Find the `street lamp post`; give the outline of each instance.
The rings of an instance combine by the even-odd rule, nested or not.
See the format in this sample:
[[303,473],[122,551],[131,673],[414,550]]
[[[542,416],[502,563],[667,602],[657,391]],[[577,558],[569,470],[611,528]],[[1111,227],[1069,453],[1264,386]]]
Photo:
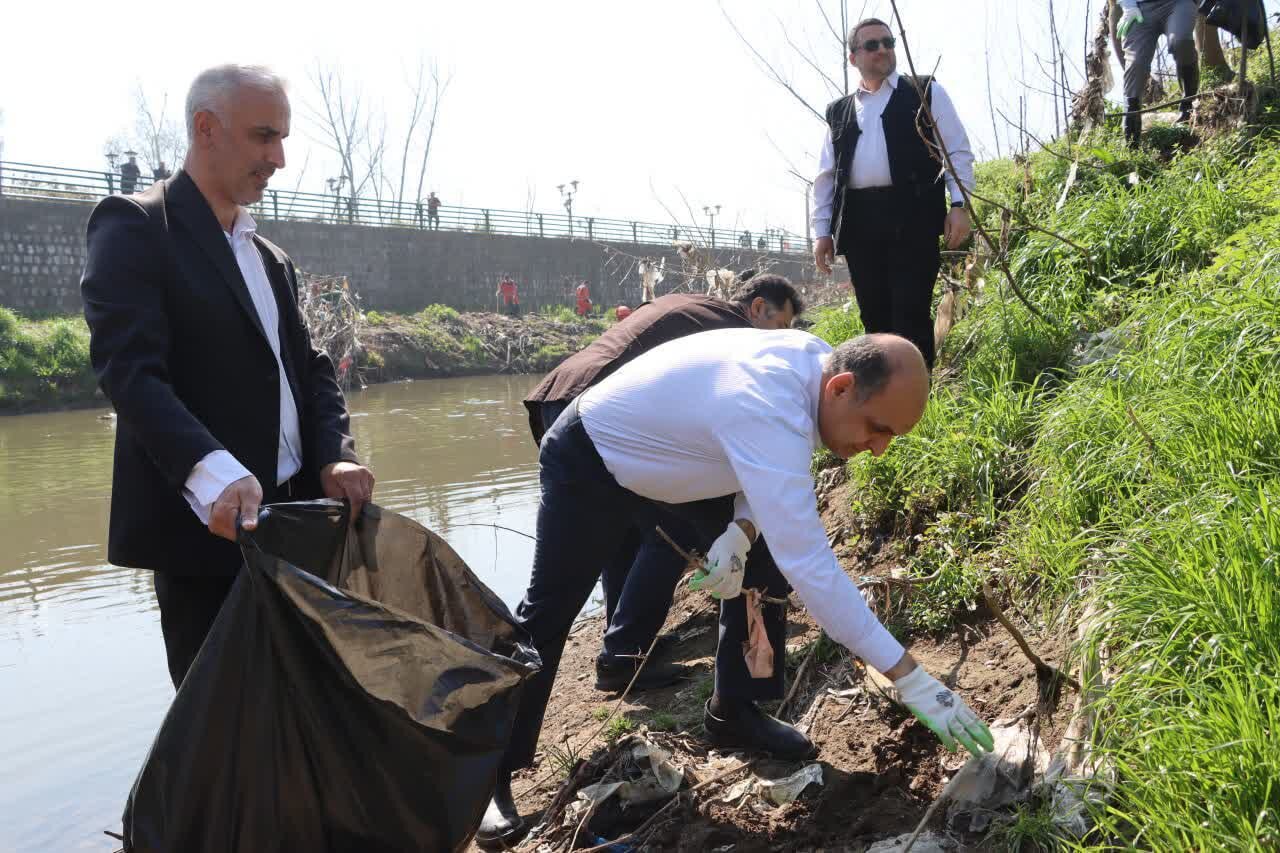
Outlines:
[[346,174],[335,177],[327,178],[326,182],[330,191],[334,194],[333,213],[335,222],[341,221],[341,190],[346,181]]
[[108,195],[114,194],[114,180],[116,172],[116,162],[120,155],[116,150],[112,149],[104,153],[109,164],[109,172],[107,173]]
[[716,244],[715,233],[715,218],[721,209],[721,205],[716,204],[712,206],[704,205],[703,209],[704,213],[709,217],[710,222],[711,244],[714,249]]
[[573,180],[568,183],[567,188],[565,183],[557,186],[558,191],[561,193],[563,205],[565,207],[568,217],[568,224],[569,236],[572,240],[573,234],[573,217],[572,210],[573,202],[578,190],[579,180]]

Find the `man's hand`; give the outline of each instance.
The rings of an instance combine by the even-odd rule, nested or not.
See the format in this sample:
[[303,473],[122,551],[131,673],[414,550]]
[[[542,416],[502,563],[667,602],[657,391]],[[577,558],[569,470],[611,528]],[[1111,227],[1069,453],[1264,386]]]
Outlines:
[[690,582],[690,589],[708,591],[716,599],[733,599],[740,594],[744,575],[746,558],[751,545],[750,539],[738,522],[731,522],[723,533],[715,541],[708,552],[705,571],[696,571]]
[[953,250],[959,248],[971,234],[971,225],[967,210],[963,207],[955,207],[950,210],[946,218],[944,226],[944,238],[948,249]]
[[326,497],[337,499],[347,499],[350,503],[352,520],[358,518],[364,504],[371,500],[375,483],[374,475],[367,467],[351,462],[336,462],[322,467],[320,474],[321,486]]
[[825,274],[830,274],[832,270],[832,265],[834,258],[834,243],[832,237],[819,237],[815,244],[814,251],[814,260],[818,270]]
[[259,509],[263,496],[262,488],[254,476],[248,476],[237,480],[228,485],[215,501],[210,510],[208,529],[216,535],[234,542],[237,540],[236,520],[239,516],[246,531],[256,529]]
[[1123,12],[1121,19],[1116,29],[1117,36],[1123,41],[1131,29],[1136,24],[1144,23],[1145,19],[1140,10],[1136,1],[1134,2],[1122,2]]
[[913,670],[893,682],[903,703],[919,720],[936,734],[950,751],[956,751],[957,741],[976,757],[994,748],[994,741],[988,728],[959,697],[918,665]]

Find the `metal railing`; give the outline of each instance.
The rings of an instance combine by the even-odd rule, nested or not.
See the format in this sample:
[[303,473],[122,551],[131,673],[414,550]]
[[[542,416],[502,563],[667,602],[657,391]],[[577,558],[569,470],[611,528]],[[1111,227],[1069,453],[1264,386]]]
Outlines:
[[[758,233],[747,230],[713,229],[598,217],[570,216],[566,213],[548,213],[440,205],[433,210],[426,201],[408,203],[375,197],[311,193],[272,189],[250,210],[256,218],[426,230],[664,245],[684,239],[715,248],[740,248],[788,254],[807,254],[811,249],[804,237],[777,228]],[[140,192],[153,183],[149,177],[140,177],[132,188],[123,184],[117,172],[74,169],[0,160],[0,196],[93,203],[105,196],[129,190]]]

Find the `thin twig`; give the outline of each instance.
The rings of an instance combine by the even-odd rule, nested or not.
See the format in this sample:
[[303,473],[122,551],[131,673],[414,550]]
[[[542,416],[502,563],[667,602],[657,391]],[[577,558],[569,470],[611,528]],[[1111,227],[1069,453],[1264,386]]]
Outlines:
[[1003,627],[1009,632],[1024,654],[1033,665],[1039,675],[1046,677],[1051,681],[1061,681],[1069,685],[1078,693],[1082,690],[1080,683],[1072,676],[1047,663],[1034,652],[1021,632],[1008,618],[996,600],[985,578],[982,583],[982,592],[986,603]]
[[1185,100],[1198,99],[1215,93],[1211,92],[1199,92],[1186,98],[1182,97],[1162,103],[1136,110],[1111,114],[1111,117],[1120,117],[1144,114],[1150,112],[1154,112],[1170,106],[1179,105]]
[[721,2],[719,6],[723,16],[730,27],[751,53],[759,64],[776,83],[781,86],[797,101],[818,119],[825,121],[824,115],[804,98],[794,87],[760,52],[748,38],[742,33]]
[[536,541],[536,537],[522,531],[512,528],[492,523],[453,523],[449,525],[450,528],[459,527],[486,527],[493,528],[515,533],[531,540]]
[[1022,227],[1050,236],[1075,249],[1083,255],[1089,267],[1092,276],[1094,271],[1092,254],[1084,247],[1061,234],[1034,224],[1029,219],[1019,212],[1000,203],[971,192],[972,197],[991,205],[1018,217],[1022,222]]
[[1131,405],[1126,404],[1126,413],[1129,419],[1146,441],[1153,456],[1159,456],[1158,446],[1150,434],[1138,419]]
[[[959,178],[946,145],[940,134],[936,133],[937,124],[934,119],[926,92],[921,91],[920,95],[921,105],[929,126],[935,129],[936,142],[931,142],[921,133],[927,145],[935,147],[942,156],[943,164],[949,173],[955,177],[955,185],[959,188],[972,222],[982,237],[991,243],[989,236],[974,211],[970,191]],[[1030,302],[1017,283],[1002,253],[998,260],[1016,296],[1035,317],[1047,325],[1053,325],[1046,315]],[[913,80],[913,86],[918,79],[900,11],[895,0],[891,0],[892,5]]]
[[[635,683],[651,655],[659,635],[655,635],[649,647],[641,658],[634,674],[624,690],[616,701],[610,713],[590,735],[584,740],[579,749],[584,748],[591,743],[599,736],[618,713],[622,705],[627,699]],[[523,796],[534,790],[552,775],[549,773],[537,779],[516,796]]]
[[816,653],[821,641],[821,634],[813,643],[800,666],[789,690],[778,709],[777,715],[781,719],[786,708],[796,693],[812,660],[816,657]]
[[947,783],[943,790],[926,811],[923,817],[905,844],[902,853],[909,853],[913,848],[918,838],[941,803],[949,798],[964,772],[964,767]]
[[701,562],[696,556],[687,551],[678,544],[665,532],[661,526],[656,526],[655,530],[681,557],[685,559],[688,564],[696,565]]

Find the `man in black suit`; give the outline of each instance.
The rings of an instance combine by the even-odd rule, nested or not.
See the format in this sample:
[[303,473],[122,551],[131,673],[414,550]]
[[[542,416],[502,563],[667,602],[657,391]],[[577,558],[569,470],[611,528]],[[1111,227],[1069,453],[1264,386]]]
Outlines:
[[289,134],[290,108],[281,80],[266,69],[231,65],[206,70],[195,79],[185,105],[190,148],[182,170],[139,195],[104,198],[89,219],[82,295],[91,335],[91,360],[103,391],[118,413],[108,551],[112,564],[153,570],[171,679],[179,687],[243,564],[236,542],[237,522],[253,530],[261,503],[327,497],[349,499],[354,519],[372,495],[374,475],[357,461],[345,404],[328,355],[314,349],[296,302],[297,275],[286,253],[260,236],[245,206],[259,201],[274,171],[284,167],[283,139]]

